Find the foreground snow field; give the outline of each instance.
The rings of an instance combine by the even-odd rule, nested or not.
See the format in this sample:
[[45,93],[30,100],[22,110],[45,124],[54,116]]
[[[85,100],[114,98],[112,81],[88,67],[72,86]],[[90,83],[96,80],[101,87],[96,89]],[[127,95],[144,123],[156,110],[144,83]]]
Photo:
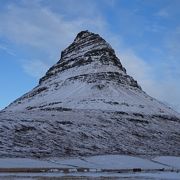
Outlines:
[[72,158],[68,159],[58,158],[38,160],[37,159],[15,158],[6,158],[0,159],[0,179],[60,179],[93,179],[124,179],[122,178],[131,179],[176,179],[176,180],[180,179],[180,157],[165,156],[159,157],[148,158],[142,157],[137,157],[121,155],[101,155],[97,156],[85,157]]

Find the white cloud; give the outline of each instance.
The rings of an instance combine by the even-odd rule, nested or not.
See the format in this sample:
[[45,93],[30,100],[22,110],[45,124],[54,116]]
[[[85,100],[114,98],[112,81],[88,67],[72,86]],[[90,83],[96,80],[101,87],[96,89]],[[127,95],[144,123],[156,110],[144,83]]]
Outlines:
[[8,54],[13,56],[17,56],[16,55],[13,51],[14,50],[12,50],[5,45],[4,44],[0,44],[0,50],[4,51]]
[[7,9],[0,13],[0,36],[4,36],[13,42],[16,43],[33,46],[33,47],[49,49],[51,47],[57,48],[55,47],[61,48],[72,40],[76,33],[83,29],[83,27],[92,27],[95,29],[99,30],[103,28],[105,23],[100,15],[96,14],[92,14],[88,17],[85,17],[79,13],[79,17],[72,19],[67,19],[62,12],[56,13],[47,7],[40,4],[35,1],[33,4],[31,2],[27,3],[27,2],[21,6],[13,4],[9,5]]
[[[168,57],[172,60],[175,59],[173,60],[178,60],[175,58],[180,56],[180,50],[179,52],[180,46],[180,26],[177,27],[171,31],[165,39],[165,42],[164,43],[166,47],[168,52],[167,52],[170,57]],[[179,58],[178,61],[179,63]]]
[[147,92],[151,95],[157,97],[158,97],[158,90],[157,88],[155,79],[154,74],[155,73],[152,67],[140,57],[136,55],[134,51],[129,49],[124,49],[123,48],[122,53],[117,52],[118,57],[120,57],[123,65],[126,69],[127,70],[127,74],[131,75],[134,79],[138,81],[138,82],[145,92]]
[[[30,59],[39,59],[43,52],[46,55],[42,56],[41,63],[53,65],[52,64],[59,60],[60,53],[65,47],[71,43],[75,36],[78,32],[85,29],[89,29],[93,30],[100,31],[107,25],[101,16],[96,10],[95,5],[90,3],[87,9],[82,6],[83,2],[80,1],[75,3],[74,2],[69,4],[67,1],[62,1],[62,7],[66,7],[69,11],[76,6],[76,10],[79,9],[84,11],[84,14],[79,13],[79,15],[75,18],[69,18],[64,15],[61,11],[57,13],[50,8],[44,5],[38,0],[33,0],[31,1],[20,1],[21,3],[17,4],[13,3],[9,4],[4,10],[0,12],[0,37],[6,38],[12,43],[24,48],[24,47],[28,49],[28,53],[24,59],[26,59],[28,66],[24,65],[23,61],[22,66],[26,72],[30,75],[34,77],[42,76],[44,73],[45,66],[43,65],[38,67],[43,69],[41,71],[39,68],[38,72],[32,73],[33,67],[40,65],[40,61],[34,62],[30,65]],[[36,52],[38,57],[30,57]],[[84,15],[86,11],[86,17]],[[59,1],[56,2],[59,3]]]
[[160,17],[166,18],[170,16],[169,11],[168,13],[167,9],[163,8],[165,9],[160,9],[155,15],[159,16]]
[[26,73],[33,77],[37,78],[37,79],[43,75],[47,71],[50,66],[42,61],[40,60],[28,60],[30,61],[25,61],[23,65],[23,68]]

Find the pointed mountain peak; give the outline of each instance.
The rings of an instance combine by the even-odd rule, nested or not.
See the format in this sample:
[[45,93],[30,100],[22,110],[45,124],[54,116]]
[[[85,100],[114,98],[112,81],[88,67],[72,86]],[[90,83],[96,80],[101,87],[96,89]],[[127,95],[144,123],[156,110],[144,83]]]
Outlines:
[[79,32],[76,37],[74,41],[75,42],[77,42],[82,39],[86,37],[91,35],[95,35],[95,34],[87,30],[86,30]]
[[[112,48],[100,35],[87,31],[80,31],[82,32],[78,33],[75,39],[72,44],[71,44],[63,51],[62,51],[60,60],[54,66],[50,68],[44,77],[40,79],[40,84],[45,81],[50,79],[58,74],[61,74],[66,70],[74,69],[73,73],[74,77],[76,75],[81,75],[89,73],[89,74],[93,74],[95,75],[90,78],[94,78],[94,81],[99,78],[95,76],[98,76],[107,77],[112,80],[115,79],[125,83],[125,82],[131,86],[137,87],[137,88],[141,89],[140,87],[134,79],[126,74],[126,69],[123,67],[120,61],[116,55],[114,50]],[[125,74],[127,76],[123,79],[122,76],[124,77]],[[77,68],[78,68],[80,69],[78,71]],[[76,68],[77,71],[75,71]]]
[[78,33],[72,44],[69,46],[63,51],[62,52],[60,61],[57,63],[68,60],[70,58],[79,58],[87,55],[85,54],[88,52],[98,51],[98,52],[102,51],[103,52],[107,51],[113,53],[115,53],[111,46],[98,34],[93,33],[86,30],[87,31],[82,31]]
[[83,40],[88,37],[94,38],[98,38],[105,41],[99,34],[94,33],[87,30],[83,30],[85,31],[80,31],[76,36],[74,40],[74,42],[77,42]]
[[87,39],[91,40],[96,39],[97,40],[98,39],[100,41],[104,42],[104,43],[109,45],[110,48],[110,45],[98,34],[91,32],[87,30],[85,30],[80,32],[79,32],[75,38],[73,43],[77,43],[81,41],[87,40]]

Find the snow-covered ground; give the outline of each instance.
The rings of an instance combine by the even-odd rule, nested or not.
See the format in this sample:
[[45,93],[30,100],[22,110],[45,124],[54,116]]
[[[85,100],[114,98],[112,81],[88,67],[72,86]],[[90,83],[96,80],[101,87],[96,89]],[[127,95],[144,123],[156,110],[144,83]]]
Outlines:
[[74,179],[78,178],[86,179],[85,177],[97,178],[108,177],[108,179],[124,179],[122,178],[131,179],[171,179],[180,180],[180,157],[165,156],[161,156],[152,158],[148,157],[137,157],[121,155],[100,155],[98,156],[85,157],[71,158],[56,158],[40,160],[35,159],[17,158],[8,158],[0,159],[0,179],[36,179],[46,177],[46,179],[54,179],[58,177],[69,177],[69,179]]
[[147,116],[135,113],[127,113],[119,111],[116,112],[112,111],[86,110],[54,111],[47,111],[31,110],[33,111],[21,112],[16,112],[0,113],[0,135],[1,139],[0,150],[0,157],[42,157],[57,157],[85,155],[110,154],[155,155],[171,155],[176,156],[180,154],[180,148],[179,134],[180,124],[178,120],[151,116],[147,115]]

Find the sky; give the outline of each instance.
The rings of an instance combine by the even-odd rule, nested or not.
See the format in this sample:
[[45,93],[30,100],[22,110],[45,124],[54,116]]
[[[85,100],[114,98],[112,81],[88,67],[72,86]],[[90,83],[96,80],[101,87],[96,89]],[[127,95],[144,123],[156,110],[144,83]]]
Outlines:
[[180,21],[179,0],[83,0],[0,0],[0,109],[5,107],[14,100],[30,90],[38,84],[39,78],[43,76],[48,69],[59,60],[61,51],[67,47],[73,40],[78,32],[84,30],[88,30],[101,35],[105,40],[111,44],[124,67],[127,69],[127,73],[135,78],[145,92],[180,112]]

